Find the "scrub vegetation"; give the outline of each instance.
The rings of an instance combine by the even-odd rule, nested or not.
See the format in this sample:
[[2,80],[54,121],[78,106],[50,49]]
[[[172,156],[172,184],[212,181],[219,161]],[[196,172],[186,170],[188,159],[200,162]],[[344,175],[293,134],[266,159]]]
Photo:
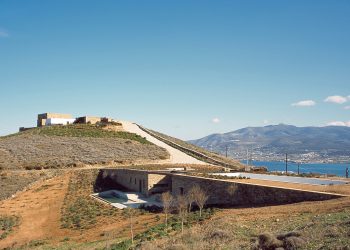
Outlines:
[[18,225],[19,221],[18,217],[14,216],[10,216],[0,215],[0,240],[4,239],[12,232],[13,228],[14,227]]
[[72,124],[74,125],[56,126],[50,126],[32,129],[23,133],[28,133],[36,135],[58,136],[71,137],[78,137],[101,138],[117,138],[131,140],[139,142],[143,144],[152,144],[144,138],[136,134],[131,133],[123,131],[113,131],[102,129],[105,127],[101,125],[83,124]]
[[0,171],[0,201],[10,197],[18,192],[28,188],[31,184],[36,182],[36,181],[50,178],[60,173],[60,170],[51,170],[49,171],[24,171],[26,172],[18,171]]
[[62,224],[62,228],[67,228],[81,230],[90,228],[94,226],[98,221],[98,217],[103,216],[116,216],[118,210],[110,206],[97,201],[90,196],[91,193],[93,193],[93,188],[96,177],[98,173],[98,170],[92,170],[90,171],[75,171],[71,176],[69,182],[68,190],[66,194],[61,212],[62,213],[61,220]]
[[226,249],[251,249],[258,250],[279,249],[283,250],[308,249],[349,249],[350,245],[350,209],[345,209],[342,211],[316,215],[312,213],[307,213],[282,219],[270,218],[242,221],[238,221],[238,219],[227,215],[223,217],[210,220],[208,223],[195,225],[185,230],[183,234],[178,234],[169,238],[159,238],[155,241],[144,243],[142,249]]
[[34,169],[38,170],[42,169],[82,167],[86,165],[94,165],[98,164],[111,166],[116,165],[132,164],[136,162],[148,162],[157,161],[169,158],[169,154],[166,150],[148,142],[143,138],[135,134],[121,131],[109,131],[94,125],[72,125],[68,126],[54,126],[50,127],[36,128],[10,136],[0,137],[0,170],[13,169],[25,169],[30,170]]

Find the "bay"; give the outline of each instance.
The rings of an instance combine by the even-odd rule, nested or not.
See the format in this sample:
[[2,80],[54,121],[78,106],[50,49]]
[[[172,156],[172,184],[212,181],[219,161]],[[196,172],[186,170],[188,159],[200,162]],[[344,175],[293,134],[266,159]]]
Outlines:
[[[332,164],[326,163],[303,163],[305,164],[300,164],[300,173],[317,173],[322,174],[335,175],[345,177],[346,173],[346,168],[348,167],[350,172],[350,164],[340,164],[336,163]],[[268,168],[268,171],[285,171],[285,162],[278,162],[258,161],[254,161],[252,162],[253,166],[264,166]],[[289,162],[288,165],[288,171],[293,171],[291,172],[297,173],[298,171],[298,164],[296,163]]]

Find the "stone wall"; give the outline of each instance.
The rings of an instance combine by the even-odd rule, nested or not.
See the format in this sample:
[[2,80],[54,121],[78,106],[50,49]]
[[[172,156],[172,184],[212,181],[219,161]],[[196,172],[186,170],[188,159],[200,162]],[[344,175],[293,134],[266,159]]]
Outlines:
[[[341,197],[343,196],[332,194],[283,188],[257,185],[253,184],[237,183],[233,181],[222,180],[168,173],[158,173],[155,171],[150,171],[126,169],[103,169],[102,172],[102,178],[107,178],[131,191],[140,192],[147,196],[167,191],[171,191],[174,196],[185,194],[195,185],[199,185],[209,196],[207,204],[212,205],[267,205],[292,203],[306,201],[315,201],[332,199]],[[227,190],[232,184],[236,187],[235,191],[231,196]]]
[[163,174],[150,173],[146,171],[127,169],[104,169],[102,174],[102,178],[108,178],[112,180],[118,184],[132,191],[139,192],[147,196],[156,193],[168,191],[171,186],[171,177]]
[[[264,186],[250,184],[236,183],[229,181],[196,177],[177,175],[172,175],[172,191],[173,195],[180,195],[181,192],[186,193],[194,185],[199,185],[207,194],[209,196],[207,204],[212,205],[224,204],[239,205],[251,205],[282,204],[307,201],[327,200],[341,197],[342,196],[323,193],[290,189]],[[233,195],[230,195],[227,190],[230,185],[236,185],[236,190]]]

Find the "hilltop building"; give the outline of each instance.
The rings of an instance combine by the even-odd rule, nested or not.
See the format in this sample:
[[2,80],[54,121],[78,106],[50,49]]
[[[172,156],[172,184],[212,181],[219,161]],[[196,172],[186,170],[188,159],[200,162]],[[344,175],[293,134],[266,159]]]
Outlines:
[[71,114],[67,114],[49,113],[38,114],[37,125],[37,127],[47,126],[56,125],[62,125],[73,124],[75,121]]
[[[38,114],[37,119],[37,127],[51,126],[58,125],[80,124],[96,124],[101,122],[102,123],[111,123],[115,122],[115,120],[110,118],[104,117],[84,116],[76,118],[75,118],[70,114],[48,113],[41,113],[43,114]],[[21,127],[20,126],[19,131],[25,131],[29,129],[32,129],[32,127]]]

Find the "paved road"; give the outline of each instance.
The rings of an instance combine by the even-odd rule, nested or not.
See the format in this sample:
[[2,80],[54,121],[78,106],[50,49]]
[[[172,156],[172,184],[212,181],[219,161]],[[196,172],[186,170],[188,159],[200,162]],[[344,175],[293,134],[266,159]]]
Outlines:
[[165,160],[164,163],[181,164],[195,164],[208,165],[208,163],[199,160],[193,157],[188,155],[181,151],[172,147],[165,143],[157,139],[139,128],[136,124],[126,121],[121,121],[124,130],[131,133],[134,133],[146,138],[147,140],[160,147],[164,148],[168,151],[170,155],[170,159],[169,160]]

